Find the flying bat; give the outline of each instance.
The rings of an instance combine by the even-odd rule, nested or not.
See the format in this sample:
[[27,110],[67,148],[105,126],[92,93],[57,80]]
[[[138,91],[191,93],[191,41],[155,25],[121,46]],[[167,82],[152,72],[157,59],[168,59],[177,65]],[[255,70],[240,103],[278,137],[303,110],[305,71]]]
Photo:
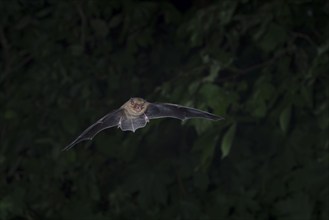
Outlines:
[[116,126],[123,131],[130,131],[134,132],[138,129],[146,126],[150,119],[164,118],[168,117],[177,119],[184,120],[192,118],[202,118],[210,120],[221,120],[225,118],[197,109],[179,105],[167,103],[151,103],[141,98],[132,98],[124,104],[119,108],[109,113],[100,119],[85,130],[71,143],[62,150],[67,150],[71,148],[78,143],[82,141],[88,140],[92,140],[98,133],[105,129],[110,128]]

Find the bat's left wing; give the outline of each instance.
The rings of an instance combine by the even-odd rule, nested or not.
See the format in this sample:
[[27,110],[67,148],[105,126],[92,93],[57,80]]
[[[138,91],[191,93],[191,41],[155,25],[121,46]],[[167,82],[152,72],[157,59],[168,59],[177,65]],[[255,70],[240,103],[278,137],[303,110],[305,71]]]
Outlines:
[[192,118],[202,118],[212,120],[220,120],[224,119],[223,117],[212,114],[208,112],[192,108],[179,105],[167,103],[150,103],[145,113],[146,116],[150,119],[163,118],[167,117],[174,118],[182,120],[184,120]]
[[77,137],[74,141],[64,148],[63,150],[67,150],[71,148],[78,143],[82,141],[89,140],[90,140],[94,137],[100,132],[105,129],[116,126],[119,126],[122,118],[124,117],[124,110],[120,108],[111,112],[100,119],[95,123],[93,124],[84,131],[83,131],[81,135]]

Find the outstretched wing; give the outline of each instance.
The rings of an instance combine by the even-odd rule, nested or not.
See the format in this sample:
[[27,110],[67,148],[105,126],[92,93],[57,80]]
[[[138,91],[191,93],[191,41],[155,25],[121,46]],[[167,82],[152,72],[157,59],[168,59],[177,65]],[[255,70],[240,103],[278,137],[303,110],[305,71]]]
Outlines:
[[205,111],[200,110],[193,108],[167,103],[150,103],[145,113],[148,118],[151,119],[162,118],[167,117],[174,118],[182,120],[184,120],[192,118],[202,118],[212,120],[220,120],[224,119],[223,117],[215,115]]
[[74,141],[64,148],[63,150],[67,150],[71,148],[78,143],[82,141],[89,140],[90,140],[96,136],[96,134],[97,134],[103,130],[111,127],[118,126],[120,123],[121,118],[124,116],[123,109],[120,108],[111,112],[100,119],[95,123],[93,124],[84,131],[83,131],[81,135],[77,137]]

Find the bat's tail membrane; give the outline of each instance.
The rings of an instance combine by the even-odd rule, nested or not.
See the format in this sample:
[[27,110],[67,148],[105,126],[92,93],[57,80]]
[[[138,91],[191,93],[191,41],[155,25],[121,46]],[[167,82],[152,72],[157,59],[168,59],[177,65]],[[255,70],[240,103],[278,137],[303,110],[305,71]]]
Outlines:
[[138,129],[146,126],[147,122],[148,122],[147,117],[144,117],[144,115],[142,115],[135,118],[130,118],[122,119],[120,124],[119,127],[120,127],[122,131],[131,131],[135,132]]

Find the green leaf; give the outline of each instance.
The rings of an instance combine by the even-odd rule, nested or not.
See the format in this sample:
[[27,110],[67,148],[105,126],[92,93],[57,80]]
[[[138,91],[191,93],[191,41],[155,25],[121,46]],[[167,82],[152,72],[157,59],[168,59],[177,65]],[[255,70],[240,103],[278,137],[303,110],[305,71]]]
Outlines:
[[12,119],[17,117],[17,115],[15,111],[11,110],[7,110],[4,114],[4,118],[7,119]]
[[284,133],[287,133],[289,126],[291,115],[291,108],[293,107],[289,106],[287,107],[281,112],[279,120],[281,129]]
[[213,82],[216,78],[218,74],[221,69],[221,67],[219,63],[217,62],[213,62],[213,63],[210,68],[210,73],[208,77],[206,78],[211,82]]
[[113,28],[117,27],[121,22],[122,24],[122,15],[120,14],[115,16],[110,20],[109,25],[110,26],[108,27]]
[[235,123],[231,125],[231,126],[225,134],[222,140],[221,147],[222,155],[222,159],[226,157],[229,153],[232,145],[234,136],[235,136],[236,128],[236,123]]
[[92,19],[90,23],[92,27],[95,32],[96,36],[101,37],[105,37],[107,35],[109,31],[107,23],[105,21],[98,19]]
[[329,112],[325,111],[323,113],[318,116],[318,125],[320,128],[320,129],[324,130],[328,128],[329,122],[328,113]]
[[320,46],[316,49],[318,49],[318,54],[320,55],[327,52],[329,49],[329,41],[327,41],[324,43],[325,44]]
[[200,161],[200,166],[195,170],[199,170],[200,167],[202,170],[206,170],[209,166],[213,158],[215,150],[215,145],[213,144],[211,144],[207,146],[202,152],[201,160]]
[[265,101],[263,100],[253,100],[249,103],[251,103],[250,106],[252,112],[250,113],[255,117],[260,118],[265,117],[267,111],[267,107]]
[[73,44],[75,45],[71,45],[69,48],[72,54],[72,55],[77,56],[78,56],[82,54],[83,54],[84,50],[84,49],[81,45],[77,44]]
[[288,197],[281,201],[278,201],[275,205],[274,203],[274,208],[276,212],[279,216],[283,216],[279,219],[290,220],[307,220],[311,219],[312,213],[312,207],[313,209],[311,202],[309,198],[305,193],[302,192]]
[[209,178],[206,172],[198,171],[200,172],[196,172],[194,176],[194,183],[195,187],[196,187],[202,190],[206,190],[209,184]]
[[211,83],[207,83],[201,86],[200,92],[204,98],[204,103],[205,103],[213,109],[213,112],[219,114],[226,111],[227,108],[229,103],[228,104],[227,96],[223,90],[223,89],[218,86]]
[[8,219],[7,216],[9,216],[10,211],[14,210],[13,209],[13,205],[9,198],[2,198],[0,201],[0,219]]
[[218,135],[214,136],[211,132],[207,132],[200,136],[195,143],[193,149],[194,152],[200,152],[197,154],[200,154],[200,161],[199,165],[195,168],[196,171],[203,170],[203,171],[207,170],[213,159],[216,145],[218,139]]
[[306,105],[311,108],[312,106],[313,108],[313,87],[309,86],[302,86],[300,92],[305,104]]
[[271,23],[268,27],[267,31],[263,37],[263,39],[259,42],[262,49],[266,51],[267,52],[274,50],[277,46],[281,45],[285,42],[287,35],[286,30],[281,26],[275,23]]

